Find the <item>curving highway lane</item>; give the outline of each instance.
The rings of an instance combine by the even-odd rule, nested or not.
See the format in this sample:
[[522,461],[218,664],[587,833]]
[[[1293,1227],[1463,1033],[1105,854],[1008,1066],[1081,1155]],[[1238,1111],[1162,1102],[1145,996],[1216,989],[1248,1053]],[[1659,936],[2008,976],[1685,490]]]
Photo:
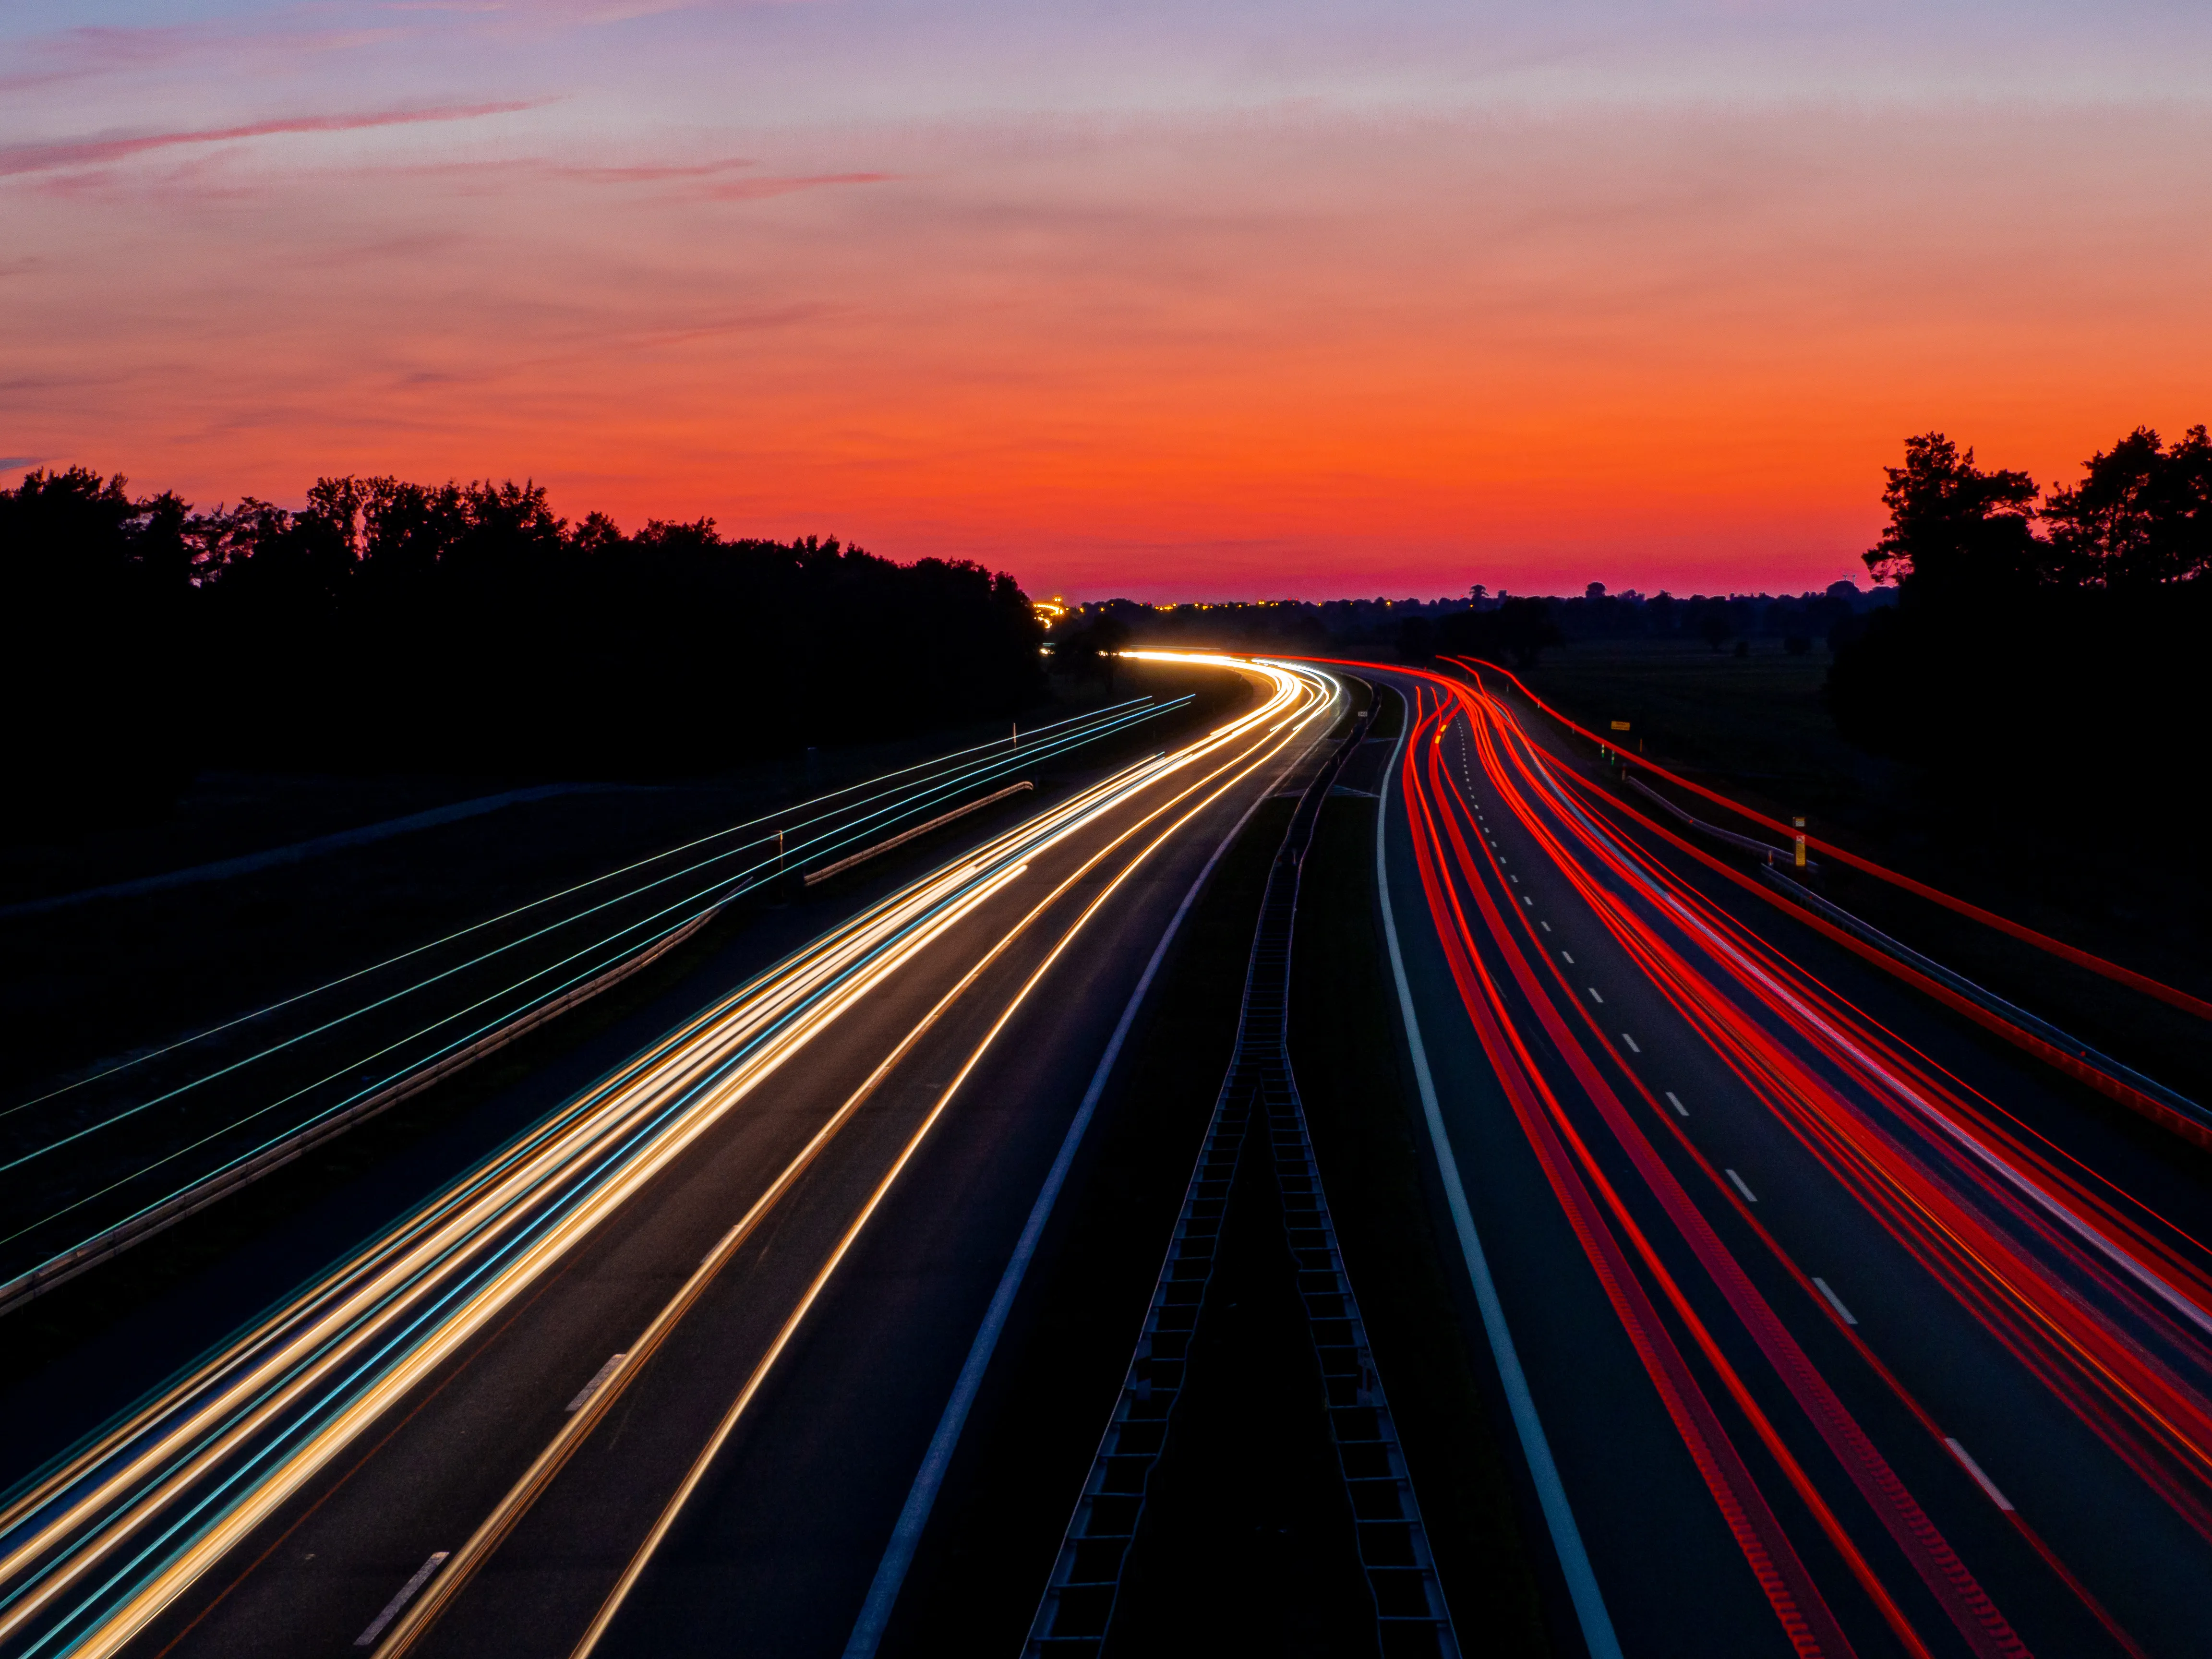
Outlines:
[[1429,1076],[1446,1189],[1462,1196],[1462,1242],[1492,1292],[1491,1334],[1504,1370],[1526,1381],[1514,1418],[1575,1631],[1596,1655],[2179,1655],[2204,1651],[2203,1592],[2212,1547],[2212,1269],[2202,1186],[2071,1104],[2030,1066],[1978,1046],[1589,781],[1523,726],[1516,703],[1480,682],[1353,665],[1407,697],[1410,719],[1384,805],[1383,878]]
[[979,1320],[1122,1003],[1206,856],[1334,722],[1342,691],[1326,671],[1216,659],[1261,683],[1255,707],[1222,728],[1085,789],[909,884],[699,1014],[218,1346],[0,1504],[0,1650],[13,1654],[606,1653],[752,1644],[789,1652],[840,1652]]

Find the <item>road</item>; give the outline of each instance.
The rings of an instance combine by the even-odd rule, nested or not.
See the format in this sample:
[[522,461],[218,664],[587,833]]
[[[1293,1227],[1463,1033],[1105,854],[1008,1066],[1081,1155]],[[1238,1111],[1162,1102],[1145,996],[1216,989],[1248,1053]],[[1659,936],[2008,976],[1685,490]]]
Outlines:
[[1631,818],[1506,697],[1459,678],[1356,668],[1411,698],[1413,716],[1382,805],[1384,876],[1412,1011],[1432,1080],[1441,1158],[1463,1192],[1465,1234],[1495,1287],[1489,1334],[1527,1384],[1511,1419],[1529,1478],[1533,1534],[1553,1546],[1567,1639],[1601,1655],[2201,1653],[2212,1522],[2212,1260],[2201,1162],[2118,1129],[2026,1058],[1984,1040]]
[[222,1343],[0,1508],[0,1651],[27,1654],[617,1653],[742,1650],[841,1653],[991,1297],[1120,1013],[1195,875],[1229,832],[1322,735],[1341,707],[1334,681],[1313,671],[1243,665],[1267,694],[1240,720],[1062,801],[900,890],[687,1022]]

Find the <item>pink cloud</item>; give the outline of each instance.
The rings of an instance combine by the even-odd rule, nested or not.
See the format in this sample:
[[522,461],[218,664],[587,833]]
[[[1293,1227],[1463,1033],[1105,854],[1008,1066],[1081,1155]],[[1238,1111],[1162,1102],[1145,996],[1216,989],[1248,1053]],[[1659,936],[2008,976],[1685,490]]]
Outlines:
[[0,89],[14,90],[167,60],[183,50],[191,31],[175,27],[133,29],[88,27],[70,29],[60,37],[26,44],[27,55],[44,59],[44,66],[0,76]]
[[180,146],[222,143],[284,134],[346,131],[398,125],[471,119],[526,110],[544,100],[526,100],[367,112],[360,114],[282,118],[223,128],[52,143],[21,145],[0,149],[0,177],[110,163],[148,152]]
[[714,200],[744,200],[759,199],[822,186],[893,181],[898,175],[884,173],[864,172],[855,173],[749,179],[708,186],[698,193]]
[[693,164],[645,164],[614,167],[555,166],[550,169],[556,177],[580,182],[613,184],[641,183],[703,177],[756,166],[756,162],[747,158],[731,158]]
[[88,25],[21,42],[19,61],[29,66],[0,76],[0,91],[23,90],[51,84],[173,64],[194,55],[233,58],[240,52],[272,49],[289,53],[339,51],[399,38],[401,31],[390,27],[342,29],[302,27],[296,15],[259,32],[236,20],[208,20],[189,24],[126,27]]

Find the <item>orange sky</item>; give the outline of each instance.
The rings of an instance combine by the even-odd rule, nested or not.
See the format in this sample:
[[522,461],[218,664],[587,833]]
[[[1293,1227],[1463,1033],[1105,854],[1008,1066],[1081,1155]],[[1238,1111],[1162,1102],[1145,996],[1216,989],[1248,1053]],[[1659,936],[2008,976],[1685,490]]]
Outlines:
[[840,533],[891,556],[969,555],[1013,569],[1033,591],[1175,598],[1613,587],[1800,589],[1855,574],[1879,518],[1880,471],[1906,433],[1934,427],[2050,480],[2140,421],[2173,431],[2212,416],[2212,125],[2201,102],[2172,96],[1869,95],[1303,98],[1036,100],[885,94],[816,118],[688,87],[676,112],[611,92],[549,46],[521,63],[345,80],[346,45],[302,49],[252,98],[225,77],[248,50],[226,37],[193,59],[221,72],[99,63],[19,94],[0,153],[0,455],[14,466],[82,461],[208,502],[245,491],[294,501],[319,471],[537,477],[567,514],[716,517],[731,533]]

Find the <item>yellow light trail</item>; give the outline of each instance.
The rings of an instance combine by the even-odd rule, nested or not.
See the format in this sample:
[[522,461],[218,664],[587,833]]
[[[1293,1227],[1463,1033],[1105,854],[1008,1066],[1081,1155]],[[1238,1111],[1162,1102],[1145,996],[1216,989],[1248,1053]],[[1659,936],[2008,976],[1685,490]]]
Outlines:
[[902,889],[714,1006],[429,1204],[70,1456],[0,1509],[0,1641],[53,1612],[59,1617],[25,1652],[113,1653],[388,1408],[816,1036],[958,922],[1024,875],[1033,860],[1113,810],[1242,739],[1300,730],[1332,702],[1334,688],[1310,672],[1196,653],[1181,659],[1262,674],[1272,690],[1260,705],[1176,752],[1130,767]]

